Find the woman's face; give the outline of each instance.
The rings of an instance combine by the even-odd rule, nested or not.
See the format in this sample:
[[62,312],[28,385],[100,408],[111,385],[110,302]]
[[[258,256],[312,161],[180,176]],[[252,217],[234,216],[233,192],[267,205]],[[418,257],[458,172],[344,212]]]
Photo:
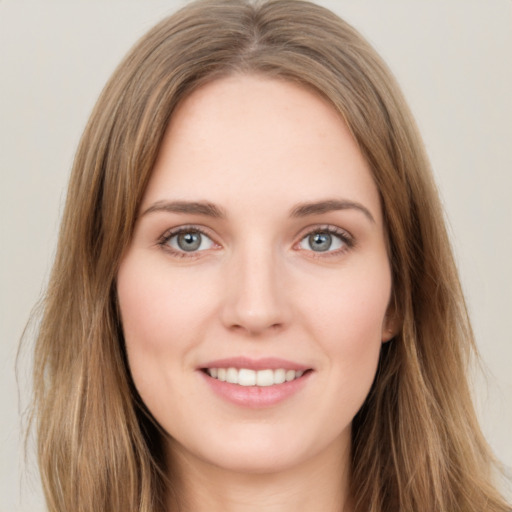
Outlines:
[[251,472],[275,471],[348,454],[352,419],[364,401],[374,378],[381,344],[392,336],[386,314],[391,291],[391,278],[379,196],[368,166],[343,121],[329,104],[310,91],[288,82],[251,76],[234,76],[209,83],[191,94],[174,112],[143,200],[131,245],[123,258],[118,277],[118,293],[129,365],[137,390],[154,417],[169,435],[168,446],[186,459],[228,469]]

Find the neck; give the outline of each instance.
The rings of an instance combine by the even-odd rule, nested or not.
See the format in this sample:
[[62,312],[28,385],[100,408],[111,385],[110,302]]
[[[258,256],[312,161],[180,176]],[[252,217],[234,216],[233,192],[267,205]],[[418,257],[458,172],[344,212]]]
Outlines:
[[219,467],[197,458],[176,445],[172,447],[173,480],[179,496],[176,509],[176,501],[169,502],[169,512],[177,509],[184,512],[258,512],[262,510],[269,512],[309,512],[313,510],[322,510],[322,512],[352,512],[349,493],[349,447],[346,445],[330,446],[321,454],[296,466],[278,471],[237,471]]

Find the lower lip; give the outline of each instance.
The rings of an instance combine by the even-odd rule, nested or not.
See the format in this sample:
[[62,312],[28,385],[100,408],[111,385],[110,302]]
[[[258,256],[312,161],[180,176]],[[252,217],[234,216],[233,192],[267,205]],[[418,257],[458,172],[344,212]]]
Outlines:
[[310,370],[299,378],[280,384],[269,386],[243,386],[222,381],[211,377],[203,371],[199,371],[212,390],[219,396],[225,400],[239,406],[249,408],[257,409],[274,406],[288,399],[300,391],[309,379],[312,373]]

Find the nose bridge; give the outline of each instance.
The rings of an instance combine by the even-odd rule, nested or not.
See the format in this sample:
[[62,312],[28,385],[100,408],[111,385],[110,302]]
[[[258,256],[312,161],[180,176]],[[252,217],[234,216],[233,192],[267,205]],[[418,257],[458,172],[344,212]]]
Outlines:
[[276,252],[268,241],[254,239],[244,244],[234,251],[227,269],[227,274],[223,316],[226,327],[242,329],[252,334],[257,334],[269,328],[282,327],[287,321],[287,313],[288,307],[281,264]]

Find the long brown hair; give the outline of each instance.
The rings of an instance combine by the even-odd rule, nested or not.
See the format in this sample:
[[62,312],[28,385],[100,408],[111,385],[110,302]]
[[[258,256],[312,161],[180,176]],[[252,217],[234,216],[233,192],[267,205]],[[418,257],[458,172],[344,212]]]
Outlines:
[[477,425],[467,381],[468,361],[476,349],[428,161],[413,120],[391,73],[367,42],[346,23],[326,9],[301,0],[275,0],[253,3],[242,0],[208,0],[195,2],[160,23],[135,45],[107,83],[86,127],[74,161],[55,263],[46,295],[36,348],[34,375],[34,411],[38,437],[38,456],[47,503],[51,512],[164,511],[164,496],[173,484],[162,457],[160,432],[136,394],[125,359],[122,329],[116,305],[116,275],[119,262],[131,238],[136,215],[165,130],[176,105],[194,89],[211,80],[235,73],[252,73],[300,83],[328,99],[342,115],[370,165],[381,196],[388,237],[393,279],[393,309],[402,326],[398,335],[383,347],[378,372],[369,396],[353,422],[351,484],[357,512],[473,512],[509,510],[492,483],[493,459]]

